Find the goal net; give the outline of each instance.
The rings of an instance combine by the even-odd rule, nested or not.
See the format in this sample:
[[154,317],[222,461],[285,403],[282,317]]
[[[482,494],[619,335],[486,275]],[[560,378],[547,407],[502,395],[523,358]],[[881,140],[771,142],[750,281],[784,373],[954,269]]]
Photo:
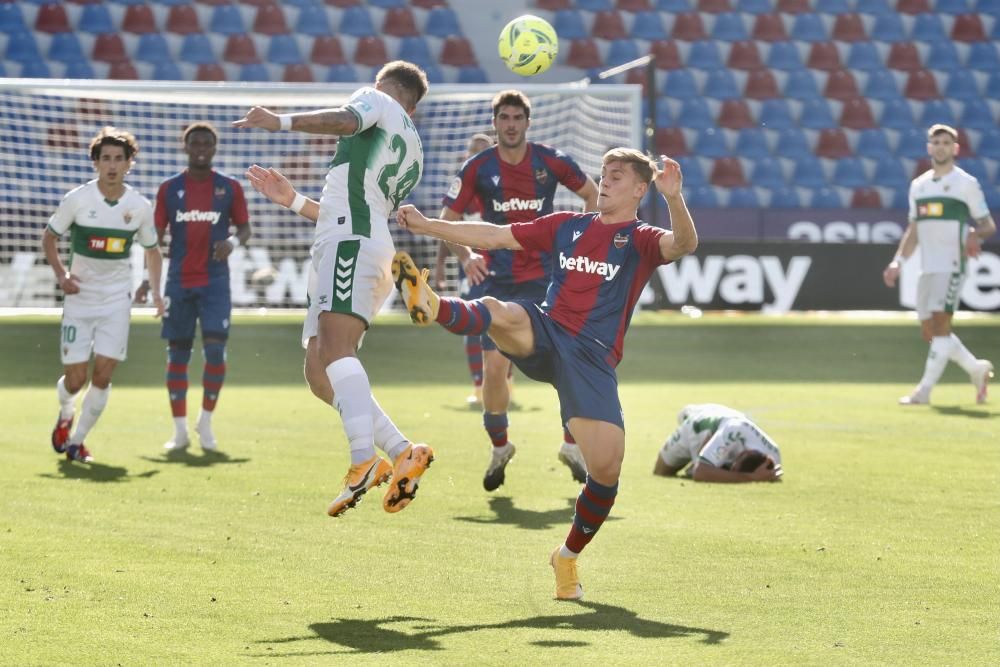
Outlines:
[[[47,221],[67,191],[95,177],[86,146],[103,125],[112,125],[133,132],[139,143],[139,155],[126,181],[153,202],[160,182],[187,167],[179,135],[193,121],[210,121],[221,132],[214,167],[240,180],[246,192],[254,236],[248,248],[238,248],[230,259],[233,305],[239,307],[304,307],[313,223],[275,205],[253,191],[243,174],[251,163],[280,168],[303,193],[318,200],[336,144],[335,137],[288,132],[276,133],[231,128],[231,122],[243,116],[250,106],[259,105],[286,112],[337,106],[345,102],[357,85],[237,84],[158,82],[118,82],[0,79],[0,166],[5,174],[0,206],[0,307],[51,307],[61,304],[61,294],[41,253],[40,240]],[[610,146],[641,146],[641,107],[639,86],[566,84],[554,85],[531,84],[519,86],[533,102],[529,140],[554,145],[575,158],[587,174],[599,177],[601,156]],[[436,85],[420,105],[415,120],[425,148],[424,176],[408,201],[437,216],[445,192],[461,163],[469,137],[476,132],[492,133],[490,99],[505,86]],[[438,243],[401,231],[391,223],[397,247],[408,250],[421,265],[432,266]],[[561,187],[555,208],[579,208],[579,198]],[[133,277],[136,284],[141,280],[141,248],[133,246]],[[456,289],[456,264],[451,258],[446,265],[450,289]]]

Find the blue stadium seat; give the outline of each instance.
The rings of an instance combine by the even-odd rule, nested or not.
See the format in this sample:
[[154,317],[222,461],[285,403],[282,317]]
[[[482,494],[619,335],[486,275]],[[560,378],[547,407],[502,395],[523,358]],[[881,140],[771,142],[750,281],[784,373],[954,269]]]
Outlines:
[[[964,69],[959,69],[949,74],[947,80],[943,93],[944,98],[962,101],[981,98],[981,96],[976,78],[974,74],[968,70]],[[991,82],[993,77],[991,74]]]
[[368,0],[369,5],[385,9],[400,8],[406,6],[407,4],[406,0]]
[[23,62],[21,67],[20,76],[24,78],[51,78],[52,75],[50,69],[44,60],[41,59],[37,60]]
[[576,0],[576,5],[579,9],[592,12],[609,11],[613,10],[614,8],[612,0]]
[[868,182],[862,159],[857,157],[849,157],[836,160],[832,181],[836,186],[852,188],[867,186]]
[[26,63],[42,61],[43,59],[32,32],[26,30],[22,32],[16,32],[9,35],[4,57],[5,60],[11,60],[22,63]]
[[967,0],[937,0],[935,4],[934,9],[936,12],[941,13],[957,15],[969,13],[969,4]]
[[767,137],[763,129],[756,128],[745,128],[738,131],[734,149],[734,153],[740,157],[754,160],[766,157],[770,155],[770,150],[768,144]]
[[423,68],[425,73],[430,84],[441,84],[446,83],[446,81],[442,68],[435,64],[430,64]]
[[196,64],[208,64],[218,62],[212,48],[211,44],[206,35],[202,33],[191,33],[184,36],[181,45],[180,52],[178,58],[181,61]]
[[896,145],[895,154],[898,157],[903,157],[913,159],[921,159],[927,157],[927,146],[926,129],[915,127],[911,127],[900,131]]
[[858,134],[855,152],[859,157],[873,158],[890,157],[892,153],[887,136],[884,130],[880,128],[861,129]]
[[996,45],[992,42],[986,41],[981,42],[974,42],[969,45],[969,52],[967,57],[966,66],[971,69],[979,71],[994,72],[1000,70],[1000,58],[998,58]]
[[344,8],[339,28],[339,33],[349,35],[356,37],[367,37],[376,35],[376,30],[367,9],[363,6],[354,6]]
[[896,11],[894,6],[897,2],[893,0],[890,6],[890,4],[888,0],[864,0],[857,4],[857,11],[863,14],[871,15],[877,17],[888,15],[895,15]]
[[718,158],[727,156],[730,154],[723,131],[714,127],[699,129],[694,143],[693,152],[700,157]]
[[437,60],[434,56],[426,39],[420,36],[401,37],[397,58],[411,62],[425,69],[429,66],[436,64]]
[[781,162],[778,158],[770,157],[766,157],[754,161],[752,169],[750,171],[750,182],[753,186],[769,188],[783,188],[786,184],[783,167]]
[[904,129],[915,126],[911,107],[907,101],[901,98],[886,100],[880,117],[878,120],[881,127],[892,129]]
[[578,10],[574,9],[556,10],[552,23],[553,27],[560,39],[566,40],[587,39],[591,36],[586,24],[583,13]]
[[991,181],[985,161],[981,158],[977,157],[963,157],[959,154],[958,162],[958,166],[970,174],[978,179],[984,190],[988,188]]
[[678,114],[678,124],[682,127],[693,129],[701,129],[709,127],[714,127],[714,121],[709,106],[705,100],[698,97],[693,97],[683,101],[681,108]]
[[63,78],[76,79],[93,79],[97,78],[96,74],[88,58],[74,61],[67,62],[66,67],[63,73]]
[[29,31],[23,20],[19,4],[15,3],[5,3],[0,6],[0,32],[9,34]]
[[710,98],[722,100],[735,99],[742,97],[742,93],[733,74],[729,70],[723,69],[717,69],[709,72],[704,85],[703,95]]
[[760,208],[761,203],[759,198],[755,189],[751,187],[737,187],[729,189],[728,196],[727,206],[731,208],[750,208],[755,209]]
[[932,99],[924,102],[919,122],[919,126],[928,127],[936,123],[942,123],[955,127],[957,124],[957,120],[953,110],[947,101],[943,99]]
[[996,187],[986,187],[984,193],[988,208],[992,211],[1000,209],[1000,188]]
[[684,198],[688,205],[695,209],[700,208],[714,208],[718,207],[720,203],[715,188],[709,185],[703,185],[685,188],[687,191]]
[[889,208],[894,209],[908,211],[909,207],[908,186],[905,187],[891,188],[891,202]]
[[238,80],[244,82],[266,82],[270,80],[270,73],[266,65],[259,63],[253,63],[249,64],[245,64],[240,67]]
[[657,128],[666,127],[671,127],[675,124],[671,109],[665,97],[659,97],[656,104],[655,124]]
[[789,186],[781,186],[770,189],[770,195],[768,207],[774,209],[790,209],[801,208],[802,206],[798,192],[796,188]]
[[56,61],[66,63],[85,61],[90,60],[84,53],[81,45],[75,33],[69,32],[65,33],[55,33],[52,37],[48,53],[48,59]]
[[[995,71],[988,77],[983,96],[990,99],[996,100],[1000,100],[1000,71]],[[976,99],[974,97],[970,99]]]
[[810,208],[833,209],[839,209],[844,208],[845,203],[839,192],[835,189],[831,187],[820,187],[813,189],[809,203]]
[[355,67],[347,63],[331,65],[327,71],[325,82],[344,82],[353,83],[359,80]]
[[798,48],[793,42],[775,42],[770,45],[765,64],[768,68],[782,70],[796,70],[804,67]]
[[974,5],[974,13],[988,14],[1000,18],[1000,3],[998,3],[994,0],[975,0]]
[[109,12],[107,7],[103,4],[88,4],[84,5],[77,24],[76,29],[85,32],[93,34],[102,34],[116,32],[116,27]]
[[697,83],[692,71],[685,69],[675,69],[667,72],[663,87],[664,94],[669,97],[683,99],[698,96],[699,94]]
[[957,49],[952,41],[938,41],[931,44],[925,60],[926,69],[952,71],[960,68],[961,64]]
[[697,158],[690,156],[682,156],[675,159],[681,167],[684,179],[684,184],[692,186],[700,186],[708,183],[700,162]]
[[818,188],[826,185],[827,181],[821,160],[812,155],[801,157],[795,160],[792,173],[792,183],[801,187]]
[[808,156],[813,154],[808,137],[804,131],[797,127],[789,127],[778,132],[778,137],[775,149],[775,154],[782,157],[792,159]]
[[772,0],[735,0],[736,10],[742,13],[755,15],[760,14],[769,14],[773,12],[774,8]]
[[[899,42],[906,41],[905,32],[902,20],[900,16],[894,12],[892,13],[878,15],[870,31],[870,38],[875,41],[886,42]],[[862,3],[867,10],[867,3]]]
[[435,7],[428,12],[424,33],[437,37],[460,36],[463,34],[456,15],[454,11],[448,7]]
[[862,93],[865,98],[881,100],[900,99],[901,95],[895,78],[891,71],[884,69],[869,71],[867,80],[863,87]]
[[279,34],[271,36],[266,55],[266,62],[280,65],[299,64],[304,62],[297,41],[293,35],[287,34]]
[[882,187],[901,188],[908,186],[910,179],[906,171],[902,162],[896,158],[889,157],[876,160],[872,181],[874,185]]
[[794,16],[794,18],[789,36],[792,40],[808,42],[821,42],[828,41],[829,35],[826,27],[820,15],[813,13],[802,13]]
[[639,49],[635,41],[631,39],[619,39],[611,41],[606,59],[606,66],[612,67],[626,63],[636,59],[640,57]]
[[837,124],[833,117],[827,100],[818,96],[817,98],[802,100],[802,109],[799,118],[799,126],[811,129],[822,129],[836,127]]
[[327,12],[324,7],[317,5],[310,5],[302,8],[296,21],[294,30],[298,33],[314,36],[328,36],[332,35],[331,27],[327,17]]
[[155,33],[147,33],[139,35],[133,59],[139,62],[157,63],[162,62],[172,62],[168,45],[162,33],[157,32]]
[[156,61],[153,68],[152,77],[155,80],[166,80],[179,81],[185,79],[178,65],[170,59]]
[[476,66],[465,66],[460,68],[459,67],[457,82],[464,84],[470,84],[489,83],[489,78],[484,69]]
[[884,67],[881,57],[874,43],[869,41],[858,41],[850,44],[848,55],[846,61],[846,67],[851,70],[857,70],[872,71],[880,69]]
[[779,130],[796,126],[789,107],[787,101],[781,98],[775,98],[773,99],[767,99],[762,101],[758,121],[759,125],[767,129]]
[[246,32],[242,15],[237,5],[233,4],[218,5],[213,8],[209,24],[209,31],[214,33],[226,35],[243,34]]
[[[661,13],[653,11],[644,11],[635,13],[630,32],[630,36],[634,39],[640,39],[652,41],[664,40],[668,39],[668,35],[663,25]],[[557,34],[563,39],[563,34],[557,30]]]
[[714,25],[711,31],[711,37],[714,39],[728,42],[745,41],[749,39],[742,15],[734,12],[730,12],[716,15]]
[[816,0],[815,7],[815,11],[820,14],[835,15],[850,13],[853,11],[849,0]]
[[942,22],[938,15],[933,13],[921,13],[914,16],[914,22],[910,36],[910,40],[932,43],[936,41],[950,39],[946,33]]
[[813,71],[807,69],[789,71],[784,87],[783,94],[786,98],[803,100],[816,98],[820,96],[820,92]]
[[690,50],[689,49],[686,65],[693,68],[706,70],[719,69],[723,67],[721,57],[716,42],[709,40],[703,40],[691,43]]
[[964,103],[962,112],[960,118],[960,125],[967,129],[986,130],[997,126],[997,122],[988,103],[982,99],[977,100],[971,100]]
[[977,150],[977,154],[993,159],[1000,159],[1000,127],[995,126],[982,130],[982,132]]

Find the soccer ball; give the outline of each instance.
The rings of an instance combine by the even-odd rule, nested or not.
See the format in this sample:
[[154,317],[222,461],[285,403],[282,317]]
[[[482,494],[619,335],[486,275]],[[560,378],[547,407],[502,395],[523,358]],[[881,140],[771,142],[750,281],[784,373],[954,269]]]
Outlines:
[[556,32],[550,24],[542,18],[531,15],[523,15],[511,21],[504,27],[499,36],[498,49],[500,57],[511,71],[522,76],[533,76],[549,69],[556,57],[558,50],[558,40]]

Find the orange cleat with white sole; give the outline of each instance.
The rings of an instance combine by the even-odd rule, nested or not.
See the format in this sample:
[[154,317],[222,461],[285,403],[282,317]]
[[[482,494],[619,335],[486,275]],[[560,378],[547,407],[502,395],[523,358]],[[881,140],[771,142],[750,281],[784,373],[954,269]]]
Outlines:
[[392,466],[384,459],[377,455],[362,464],[352,465],[344,479],[345,485],[341,493],[332,501],[327,510],[327,514],[333,517],[338,517],[348,510],[356,506],[367,491],[380,485],[389,480],[392,474]]
[[556,579],[556,598],[562,600],[577,600],[583,598],[584,593],[578,577],[576,558],[566,558],[560,555],[561,547],[557,547],[550,557],[550,564],[554,571]]
[[417,444],[408,446],[396,459],[393,466],[392,478],[390,486],[383,499],[383,509],[389,513],[395,513],[401,511],[414,499],[421,477],[434,460],[434,452],[427,444]]
[[435,322],[438,313],[440,300],[439,296],[432,290],[428,283],[429,269],[418,270],[408,253],[400,251],[395,254],[391,266],[392,277],[413,323],[423,327]]

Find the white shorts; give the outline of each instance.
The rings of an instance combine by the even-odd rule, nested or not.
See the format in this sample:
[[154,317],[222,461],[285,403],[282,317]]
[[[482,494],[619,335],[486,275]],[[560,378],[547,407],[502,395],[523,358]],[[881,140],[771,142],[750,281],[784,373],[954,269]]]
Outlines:
[[312,259],[308,284],[308,308],[303,328],[302,340],[304,347],[318,333],[320,313],[324,311],[354,315],[370,326],[372,320],[390,295],[393,288],[391,264],[395,251],[394,247],[358,238],[343,238],[319,241],[312,249]]
[[60,351],[63,365],[82,363],[89,361],[92,353],[120,361],[125,361],[127,354],[127,348],[130,325],[130,304],[126,301],[123,306],[110,309],[106,308],[96,314],[84,314],[72,309],[68,312],[64,310],[62,321]]
[[922,273],[918,278],[916,308],[919,320],[923,321],[931,318],[932,313],[939,312],[953,314],[958,308],[961,292],[965,279],[965,273]]

